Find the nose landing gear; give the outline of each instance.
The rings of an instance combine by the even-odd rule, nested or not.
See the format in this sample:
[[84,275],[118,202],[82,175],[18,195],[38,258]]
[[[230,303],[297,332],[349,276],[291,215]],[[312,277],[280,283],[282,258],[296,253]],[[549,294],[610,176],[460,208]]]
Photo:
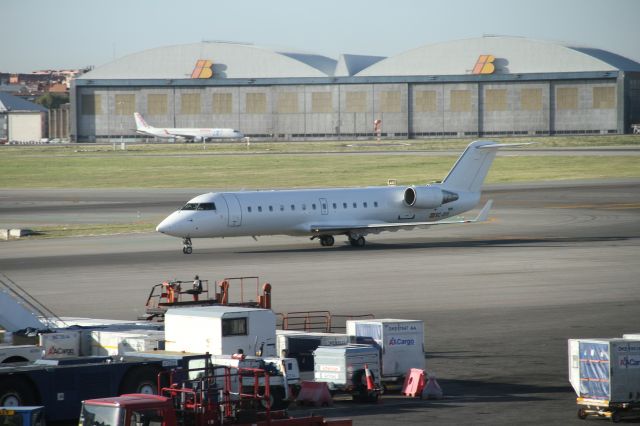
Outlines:
[[192,243],[190,238],[183,238],[183,254],[192,254]]

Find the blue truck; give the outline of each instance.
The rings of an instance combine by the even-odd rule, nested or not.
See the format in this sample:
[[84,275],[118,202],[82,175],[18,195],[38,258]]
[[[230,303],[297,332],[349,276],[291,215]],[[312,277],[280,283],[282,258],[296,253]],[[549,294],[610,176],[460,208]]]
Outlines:
[[202,363],[202,359],[209,355],[192,355],[170,360],[129,357],[89,357],[54,360],[39,360],[33,363],[0,364],[0,407],[37,406],[45,406],[46,421],[55,421],[77,419],[83,400],[130,393],[158,394],[158,377],[161,372],[176,368],[189,368],[192,361]]

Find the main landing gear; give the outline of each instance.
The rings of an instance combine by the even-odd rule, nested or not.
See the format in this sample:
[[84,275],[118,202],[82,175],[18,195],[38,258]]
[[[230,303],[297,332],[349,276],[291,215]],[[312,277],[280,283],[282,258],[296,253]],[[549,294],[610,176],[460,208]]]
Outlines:
[[364,247],[366,243],[364,236],[353,235],[349,235],[349,243],[354,247]]
[[190,238],[183,238],[183,254],[191,254],[192,252],[192,243]]

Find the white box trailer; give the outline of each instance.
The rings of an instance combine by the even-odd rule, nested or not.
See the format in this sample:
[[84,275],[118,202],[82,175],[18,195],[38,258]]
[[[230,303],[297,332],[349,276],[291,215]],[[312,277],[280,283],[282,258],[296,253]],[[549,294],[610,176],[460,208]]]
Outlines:
[[579,398],[606,403],[640,403],[640,339],[636,340],[614,338],[612,339],[569,339],[568,344],[569,354],[569,380]]
[[275,346],[276,317],[272,310],[227,306],[204,306],[200,307],[169,309],[165,315],[165,348],[169,351],[182,351],[202,353],[208,352],[213,355],[231,355],[241,350],[247,355],[259,355],[265,357],[272,357],[277,356]]
[[347,320],[346,325],[346,333],[357,338],[371,338],[380,349],[382,377],[382,381],[400,381],[410,368],[425,369],[424,340],[424,323],[420,320],[390,319],[367,319],[365,320]]
[[[366,387],[365,363],[372,374],[376,387],[380,389],[380,372],[379,353],[377,349],[370,345],[351,344],[335,346],[320,346],[314,352],[314,382],[326,382],[330,390],[353,393],[354,398],[366,399],[369,397]],[[375,398],[377,399],[377,392]]]

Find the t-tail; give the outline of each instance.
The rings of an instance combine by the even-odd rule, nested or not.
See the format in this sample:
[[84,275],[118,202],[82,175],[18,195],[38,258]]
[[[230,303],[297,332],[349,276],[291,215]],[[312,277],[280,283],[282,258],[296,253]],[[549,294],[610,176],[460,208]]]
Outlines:
[[136,124],[136,129],[140,131],[141,130],[147,130],[152,128],[148,125],[140,113],[136,112],[134,112],[134,116]]
[[456,162],[446,177],[442,182],[442,187],[448,190],[458,192],[471,192],[476,193],[480,192],[483,183],[499,148],[526,145],[530,143],[504,144],[500,144],[493,141],[484,141],[480,140],[470,144]]

